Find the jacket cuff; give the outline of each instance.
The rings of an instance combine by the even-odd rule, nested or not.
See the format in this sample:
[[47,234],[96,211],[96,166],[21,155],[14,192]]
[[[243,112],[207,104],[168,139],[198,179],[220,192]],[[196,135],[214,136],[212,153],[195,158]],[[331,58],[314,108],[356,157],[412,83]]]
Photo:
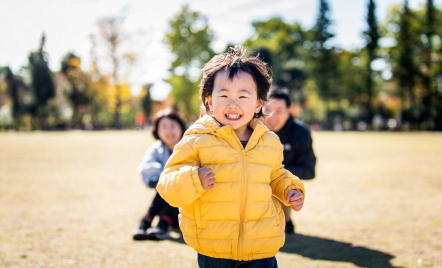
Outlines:
[[205,191],[202,186],[201,181],[199,177],[198,172],[199,167],[192,167],[191,171],[191,175],[193,182],[194,185],[198,194],[203,194]]

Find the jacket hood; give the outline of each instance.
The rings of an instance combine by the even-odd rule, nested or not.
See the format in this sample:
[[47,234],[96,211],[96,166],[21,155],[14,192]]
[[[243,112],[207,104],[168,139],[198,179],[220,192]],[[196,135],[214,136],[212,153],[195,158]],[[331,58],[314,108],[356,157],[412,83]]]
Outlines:
[[[193,134],[216,134],[222,137],[227,138],[228,133],[234,132],[230,125],[222,126],[216,119],[209,115],[204,115],[197,120],[193,125],[191,125],[184,135],[185,136]],[[256,118],[253,118],[248,125],[250,128],[254,130],[252,136],[259,137],[269,130],[262,121]]]

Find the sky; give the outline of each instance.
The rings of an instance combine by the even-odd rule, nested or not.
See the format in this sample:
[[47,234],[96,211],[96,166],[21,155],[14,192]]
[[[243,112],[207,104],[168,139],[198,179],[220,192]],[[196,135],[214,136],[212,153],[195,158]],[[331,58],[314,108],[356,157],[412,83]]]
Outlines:
[[[23,66],[27,65],[27,57],[30,51],[38,48],[42,33],[46,33],[46,43],[45,50],[48,54],[50,69],[57,72],[60,68],[60,61],[67,52],[72,51],[81,58],[83,70],[90,67],[91,34],[98,35],[97,21],[101,18],[111,16],[126,16],[124,28],[130,35],[130,43],[125,44],[129,50],[138,54],[138,61],[129,69],[127,78],[134,94],[138,94],[143,84],[154,83],[152,95],[153,99],[163,99],[171,88],[161,81],[169,76],[167,71],[173,58],[164,41],[164,35],[168,29],[168,22],[179,10],[183,4],[188,4],[191,9],[199,12],[208,18],[209,25],[215,34],[214,48],[216,52],[222,51],[228,43],[236,44],[243,42],[253,34],[252,21],[265,20],[277,16],[289,23],[298,22],[307,30],[314,25],[317,16],[318,0],[225,0],[221,1],[209,0],[126,0],[0,0],[0,66],[10,66],[15,73]],[[356,49],[362,47],[364,43],[361,32],[366,28],[366,12],[367,0],[329,0],[335,35],[334,44],[345,49]],[[377,0],[377,18],[382,20],[393,5],[401,5],[404,0]],[[106,57],[99,48],[104,45],[98,43],[99,64],[103,71],[109,70]],[[425,6],[425,0],[409,0],[410,6],[416,8]],[[434,0],[437,7],[442,7],[442,0]]]

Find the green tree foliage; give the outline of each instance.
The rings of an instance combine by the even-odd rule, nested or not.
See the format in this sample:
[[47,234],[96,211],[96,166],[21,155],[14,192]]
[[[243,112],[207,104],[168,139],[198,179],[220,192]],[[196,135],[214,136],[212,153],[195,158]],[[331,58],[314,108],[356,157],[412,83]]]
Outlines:
[[398,41],[399,59],[396,71],[396,75],[398,79],[399,87],[399,91],[404,101],[402,115],[403,119],[415,125],[417,122],[420,115],[420,111],[418,107],[417,94],[415,86],[416,86],[418,71],[415,61],[416,56],[414,46],[417,42],[418,39],[412,31],[412,23],[415,18],[413,12],[409,9],[408,0],[405,0],[402,13],[400,17],[400,28]]
[[[427,9],[412,10],[408,6],[407,0],[402,8],[393,8],[387,16],[385,31],[387,36],[396,40],[397,44],[386,51],[388,54],[388,59],[393,68],[394,80],[397,85],[397,94],[401,99],[401,117],[402,123],[407,123],[413,129],[431,130],[442,129],[440,97],[440,93],[442,93],[442,79],[437,80],[441,75],[441,52],[442,46],[441,42],[442,32],[441,28],[434,25],[440,25],[441,11],[434,8],[433,2],[427,2]],[[441,90],[436,89],[440,84]]]
[[[342,123],[343,130],[354,128],[362,119],[370,125],[373,115],[380,114],[386,119],[397,118],[403,126],[424,130],[442,130],[442,26],[442,11],[436,8],[433,0],[426,0],[426,8],[414,10],[408,7],[408,0],[403,6],[391,8],[381,29],[377,24],[375,0],[367,0],[367,30],[363,32],[367,42],[363,49],[351,51],[333,47],[329,1],[319,0],[319,9],[314,28],[304,30],[297,22],[289,23],[280,18],[253,22],[254,32],[244,43],[251,51],[256,53],[271,66],[273,73],[273,84],[290,90],[293,100],[303,105],[305,112],[303,118],[309,123],[320,123],[322,128],[329,129],[337,122]],[[127,53],[128,34],[123,29],[123,19],[112,17],[98,20],[101,40],[97,43],[104,46],[110,71],[104,75],[98,68],[95,39],[91,49],[92,68],[86,72],[81,71],[79,57],[68,52],[61,62],[61,71],[57,76],[57,82],[67,83],[62,86],[74,109],[74,119],[78,124],[85,113],[95,127],[100,128],[112,125],[117,128],[133,125],[136,110],[141,107],[148,118],[151,111],[150,84],[145,85],[141,95],[136,99],[132,96],[127,80],[128,69],[137,57],[132,53]],[[211,45],[214,38],[206,17],[185,5],[170,21],[165,41],[174,57],[169,70],[171,75],[165,80],[173,86],[171,92],[175,108],[190,122],[198,117],[200,104],[198,90],[200,69],[214,54]],[[58,104],[59,96],[51,102],[56,92],[44,47],[46,38],[43,34],[39,49],[29,54],[28,76],[23,79],[5,67],[0,82],[0,105],[11,105],[15,122],[39,122],[38,127],[55,126],[57,117],[52,112],[53,103]],[[384,70],[374,69],[377,63],[386,62]],[[27,107],[34,118],[26,114]],[[393,77],[387,77],[391,70]],[[8,127],[11,121],[8,114]]]
[[426,6],[425,10],[420,10],[417,12],[419,21],[421,37],[421,57],[420,68],[422,80],[422,100],[420,124],[420,129],[438,130],[442,130],[442,43],[442,31],[441,27],[436,27],[442,23],[442,10],[438,10],[434,5],[433,0],[427,0]]
[[28,67],[30,71],[31,77],[31,84],[35,100],[34,106],[32,110],[33,114],[39,116],[39,121],[40,127],[44,127],[48,113],[45,107],[48,101],[55,96],[55,90],[51,71],[49,70],[46,54],[44,51],[45,40],[45,36],[43,33],[41,40],[40,47],[37,51],[29,53],[29,65]]
[[202,15],[198,12],[192,11],[186,4],[169,22],[170,28],[166,35],[166,42],[170,50],[175,56],[170,69],[171,75],[166,81],[172,85],[172,89],[171,93],[174,100],[174,104],[177,109],[184,114],[188,121],[196,119],[199,113],[198,82],[200,75],[199,69],[214,55],[211,45],[213,38],[213,34],[208,25],[207,18]]
[[330,39],[334,37],[334,33],[330,32],[330,29],[329,29],[332,24],[332,22],[329,15],[330,15],[330,8],[328,3],[327,0],[320,0],[319,5],[319,13],[314,27],[315,33],[315,42],[319,42],[314,46],[320,46],[318,47],[323,48],[326,42]]
[[307,52],[303,45],[306,40],[306,35],[299,23],[290,24],[286,23],[280,18],[272,18],[266,21],[257,21],[253,22],[254,31],[254,35],[245,41],[244,45],[257,54],[262,59],[270,65],[273,73],[273,84],[277,86],[287,88],[296,102],[304,103],[305,99],[303,91],[304,84],[307,77],[304,70]]
[[327,104],[326,124],[326,128],[330,128],[332,123],[332,114],[328,112],[334,109],[333,107],[328,105],[331,102],[335,102],[339,100],[341,96],[340,85],[337,80],[339,76],[338,72],[338,63],[335,49],[331,46],[330,41],[334,36],[330,29],[332,22],[330,18],[330,10],[328,2],[325,0],[320,0],[319,5],[319,12],[317,20],[313,30],[314,35],[312,56],[311,60],[313,61],[312,75],[315,81],[319,93],[321,97]]
[[338,113],[343,119],[348,121],[354,126],[360,121],[364,119],[366,102],[369,98],[367,89],[364,81],[366,74],[366,57],[364,54],[365,51],[343,51],[337,55],[339,59],[338,73],[340,73],[339,82],[340,98],[338,102],[334,101],[336,107],[331,106],[331,110],[336,112],[333,113]]
[[[436,118],[438,113],[436,108],[437,94],[434,81],[435,79],[435,75],[433,65],[433,38],[436,34],[435,28],[436,18],[436,10],[434,6],[433,0],[427,0],[427,3],[425,13],[424,35],[421,38],[424,44],[424,49],[422,67],[423,84],[424,90],[422,102],[423,103],[422,120],[430,130],[436,128]],[[442,128],[442,124],[440,127]]]
[[366,43],[366,48],[368,56],[367,64],[366,91],[367,91],[366,112],[366,122],[370,125],[372,121],[373,115],[373,99],[374,95],[373,80],[373,71],[371,65],[373,61],[377,56],[376,51],[378,47],[378,42],[380,38],[379,30],[376,15],[376,5],[374,0],[369,0],[368,3],[367,22],[368,26],[368,30],[364,32],[367,44]]
[[[436,111],[436,115],[434,115],[434,130],[442,131],[442,41],[442,27],[434,27],[436,33],[432,39],[438,40],[439,41],[437,45],[435,44],[436,42],[433,43],[433,52],[432,57],[439,59],[433,63],[432,67],[434,82],[433,95],[432,99],[433,103],[433,111]],[[442,24],[442,10],[438,9],[436,12],[434,25],[436,26]]]
[[172,88],[171,94],[173,98],[174,105],[174,109],[184,116],[187,122],[190,122],[194,120],[198,117],[200,110],[200,101],[198,92],[199,82],[191,80],[188,76],[184,75],[176,75],[172,74],[169,78],[165,80],[167,82],[171,84]]
[[27,88],[21,78],[15,75],[9,67],[4,67],[0,74],[3,73],[4,80],[7,86],[7,92],[11,98],[12,101],[11,112],[14,121],[13,124],[15,130],[19,130],[21,117],[26,113],[26,108],[25,104],[23,100],[23,94],[20,94]]

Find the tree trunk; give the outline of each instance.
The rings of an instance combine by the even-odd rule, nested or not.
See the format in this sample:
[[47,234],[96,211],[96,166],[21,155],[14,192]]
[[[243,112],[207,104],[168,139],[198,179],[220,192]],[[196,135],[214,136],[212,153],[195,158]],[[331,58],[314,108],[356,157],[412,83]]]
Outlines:
[[367,92],[366,113],[366,121],[367,125],[370,129],[372,128],[373,110],[372,102],[373,98],[373,83],[372,74],[373,72],[371,66],[372,61],[373,63],[374,57],[374,51],[370,50],[369,49],[368,55],[367,70],[367,72],[368,70],[366,83],[367,87]]

